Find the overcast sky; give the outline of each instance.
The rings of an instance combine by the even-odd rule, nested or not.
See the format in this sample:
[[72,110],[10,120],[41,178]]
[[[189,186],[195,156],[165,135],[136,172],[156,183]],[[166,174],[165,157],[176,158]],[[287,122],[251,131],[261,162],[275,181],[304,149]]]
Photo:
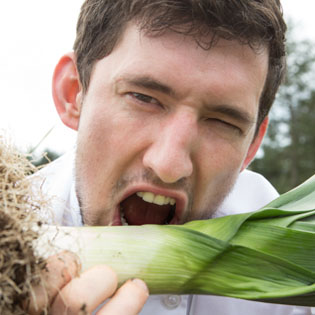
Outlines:
[[[17,0],[13,1],[0,1],[0,33],[1,37],[0,62],[0,90],[1,94],[0,111],[0,128],[8,130],[17,145],[24,150],[35,146],[53,126],[55,128],[39,147],[38,152],[48,147],[60,153],[64,152],[74,144],[76,133],[63,126],[58,117],[54,108],[51,95],[51,78],[55,65],[63,53],[71,51],[75,35],[75,24],[83,0]],[[282,0],[285,17],[291,17],[299,26],[296,36],[303,38],[308,38],[315,42],[315,23],[314,19],[315,5],[315,0]]]

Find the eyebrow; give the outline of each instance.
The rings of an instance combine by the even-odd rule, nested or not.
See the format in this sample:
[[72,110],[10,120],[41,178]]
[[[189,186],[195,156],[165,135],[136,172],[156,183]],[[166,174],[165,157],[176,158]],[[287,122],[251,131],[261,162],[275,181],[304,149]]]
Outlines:
[[117,84],[120,81],[138,87],[156,91],[161,92],[170,96],[175,97],[177,95],[175,91],[169,86],[161,82],[160,81],[148,76],[124,76],[126,77],[122,77],[117,80]]
[[206,105],[206,110],[210,112],[213,112],[220,113],[229,117],[243,124],[250,125],[251,125],[255,124],[255,120],[251,117],[249,113],[242,109],[233,107],[232,106],[223,104],[224,105]]
[[[167,95],[174,97],[178,97],[177,93],[169,85],[165,84],[160,81],[149,76],[127,75],[129,76],[123,76],[118,79],[116,83],[122,82],[138,87],[156,91],[161,92]],[[250,125],[255,124],[255,120],[244,110],[230,106],[225,104],[219,105],[213,105],[205,104],[206,111],[220,113],[224,115],[228,116],[237,121],[243,124]]]

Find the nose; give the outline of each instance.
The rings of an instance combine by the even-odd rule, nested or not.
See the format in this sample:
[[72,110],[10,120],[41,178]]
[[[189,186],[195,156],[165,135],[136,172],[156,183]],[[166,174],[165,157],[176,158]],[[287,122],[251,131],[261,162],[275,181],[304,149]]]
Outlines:
[[188,114],[178,114],[160,125],[153,136],[153,141],[144,153],[143,162],[144,166],[152,171],[165,183],[174,183],[184,178],[191,176],[193,172],[193,161],[192,159],[197,139],[197,127],[196,122],[192,116]]

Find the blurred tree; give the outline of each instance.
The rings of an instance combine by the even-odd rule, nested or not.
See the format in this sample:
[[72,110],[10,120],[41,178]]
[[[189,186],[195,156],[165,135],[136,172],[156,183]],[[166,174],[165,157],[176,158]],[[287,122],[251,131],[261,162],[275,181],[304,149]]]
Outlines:
[[292,36],[292,26],[289,26],[288,39],[287,38],[288,66],[286,80],[280,89],[273,107],[270,114],[270,124],[267,135],[262,146],[262,156],[254,160],[249,168],[262,174],[269,179],[280,193],[287,191],[299,184],[315,173],[315,65],[315,52],[313,43],[306,40],[298,40]]

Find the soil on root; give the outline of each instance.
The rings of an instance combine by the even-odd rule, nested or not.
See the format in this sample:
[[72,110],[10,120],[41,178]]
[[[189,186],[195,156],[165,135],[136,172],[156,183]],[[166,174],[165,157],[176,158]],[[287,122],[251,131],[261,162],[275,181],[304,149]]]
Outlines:
[[41,201],[35,198],[31,183],[27,176],[35,171],[35,169],[25,156],[20,154],[0,136],[0,314],[4,315],[11,314],[27,314],[25,305],[30,299],[32,295],[32,287],[41,281],[40,271],[45,268],[45,264],[44,260],[37,256],[33,245],[34,241],[40,236],[37,227],[42,225],[36,213],[41,206]]

